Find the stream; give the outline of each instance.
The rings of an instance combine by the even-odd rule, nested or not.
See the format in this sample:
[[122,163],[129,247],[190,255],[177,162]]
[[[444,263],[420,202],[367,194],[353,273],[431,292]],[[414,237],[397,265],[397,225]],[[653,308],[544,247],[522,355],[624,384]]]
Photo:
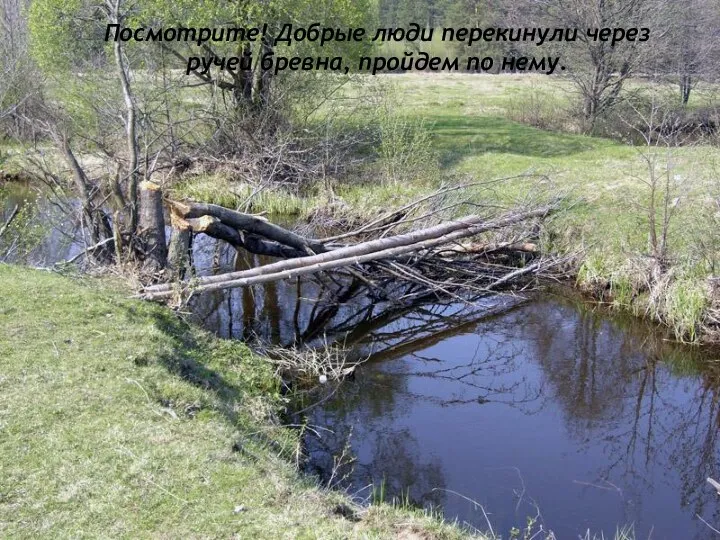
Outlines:
[[[593,309],[566,291],[550,290],[523,300],[507,296],[485,297],[466,302],[421,296],[401,303],[399,294],[384,297],[356,282],[318,278],[280,282],[194,296],[190,306],[194,319],[221,337],[274,343],[282,346],[340,344],[353,360],[364,361],[349,379],[314,396],[311,406],[292,422],[304,422],[305,471],[367,503],[379,496],[439,511],[449,520],[508,537],[511,527],[522,527],[534,516],[560,539],[584,537],[587,531],[611,539],[619,527],[633,525],[637,539],[706,539],[715,535],[705,522],[720,529],[720,497],[705,479],[720,479],[720,453],[718,449],[720,366],[712,352],[673,345],[662,332],[638,320]],[[234,254],[213,240],[200,237],[193,244],[193,260],[199,276],[268,262],[258,257],[235,260]],[[70,234],[53,229],[31,254],[48,265],[78,250]],[[0,206],[7,214],[8,200]]]
[[[197,296],[191,306],[198,321],[222,337],[270,342],[284,346],[341,344],[354,360],[365,360],[352,378],[315,399],[305,415],[305,470],[323,482],[367,501],[379,496],[442,511],[444,517],[486,531],[490,522],[495,532],[507,537],[512,526],[522,527],[534,516],[561,539],[594,534],[612,538],[618,528],[632,526],[638,539],[710,538],[715,533],[696,516],[720,526],[720,498],[705,478],[720,478],[720,452],[718,448],[720,369],[711,352],[671,344],[657,328],[631,317],[612,315],[592,308],[567,291],[546,291],[523,302],[504,296],[478,299],[471,304],[423,297],[409,304],[373,297],[373,292],[353,282],[295,280]],[[209,242],[196,248],[195,260],[200,273],[227,271],[269,262],[258,257],[240,262]]]

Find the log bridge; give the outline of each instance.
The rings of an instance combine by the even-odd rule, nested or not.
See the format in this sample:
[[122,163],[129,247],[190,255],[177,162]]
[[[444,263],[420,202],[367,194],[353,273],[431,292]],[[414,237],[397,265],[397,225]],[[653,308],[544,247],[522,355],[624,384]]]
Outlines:
[[[236,211],[217,205],[175,200],[165,201],[170,210],[172,229],[167,265],[173,280],[144,287],[139,296],[149,300],[162,300],[175,297],[179,291],[192,293],[244,287],[321,272],[347,272],[374,288],[381,279],[404,280],[438,293],[455,295],[461,290],[490,291],[515,282],[523,277],[549,270],[559,262],[541,257],[535,244],[528,240],[538,223],[559,208],[557,203],[509,212],[490,218],[474,214],[398,234],[390,234],[402,225],[406,228],[430,216],[422,204],[427,201],[427,197],[396,210],[391,211],[356,230],[325,239],[307,238],[270,222],[263,217]],[[237,249],[282,259],[276,262],[246,270],[196,278],[178,283],[178,269],[183,266],[187,254],[190,234],[204,234],[226,242]],[[525,222],[535,223],[534,227],[525,226],[523,233],[503,243],[463,243],[459,241],[487,232],[510,228]],[[520,267],[507,265],[507,253],[522,253],[524,264]],[[354,243],[339,243],[354,237],[360,239]],[[438,195],[448,191],[440,189]]]

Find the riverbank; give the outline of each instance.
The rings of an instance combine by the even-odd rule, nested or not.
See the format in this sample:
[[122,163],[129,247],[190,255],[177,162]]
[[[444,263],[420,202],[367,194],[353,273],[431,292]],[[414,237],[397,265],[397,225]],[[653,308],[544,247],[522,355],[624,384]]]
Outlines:
[[[719,196],[720,149],[706,141],[676,147],[630,144],[607,138],[579,135],[570,124],[573,87],[568,81],[541,76],[414,73],[376,77],[383,86],[384,106],[390,112],[377,117],[380,135],[377,160],[358,175],[332,183],[332,194],[325,183],[299,197],[280,190],[263,192],[254,199],[254,211],[290,213],[305,217],[319,214],[357,222],[425,195],[443,184],[513,178],[462,192],[470,206],[458,207],[458,213],[472,213],[472,204],[490,204],[510,207],[530,201],[537,204],[562,194],[573,204],[547,224],[539,241],[543,251],[554,254],[579,253],[576,270],[577,286],[597,301],[668,326],[677,340],[694,343],[718,341],[720,313],[712,279],[720,262],[717,203]],[[220,174],[190,175],[174,187],[174,195],[231,205],[246,199],[251,190]],[[649,240],[652,234],[651,214],[658,239],[666,238],[665,261],[655,265]],[[713,94],[712,87],[696,93],[688,107],[704,107]],[[664,91],[637,81],[631,85],[634,92]],[[654,192],[650,184],[652,174],[656,181]],[[667,227],[661,225],[667,215]]]
[[89,277],[68,276],[0,264],[0,354],[3,366],[0,379],[0,535],[10,537],[72,537],[77,536],[206,538],[211,537],[268,538],[461,538],[464,532],[420,511],[379,504],[361,510],[342,494],[322,489],[299,474],[293,464],[299,447],[297,435],[278,421],[282,400],[271,366],[241,343],[218,339],[182,321],[166,307],[128,299],[121,283]]

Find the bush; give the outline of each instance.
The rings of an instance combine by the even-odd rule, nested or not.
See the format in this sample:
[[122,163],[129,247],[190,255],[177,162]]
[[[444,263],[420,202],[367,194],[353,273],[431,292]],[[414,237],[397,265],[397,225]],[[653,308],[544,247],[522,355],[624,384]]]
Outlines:
[[508,118],[514,121],[541,129],[546,130],[574,132],[578,131],[577,124],[571,112],[549,89],[541,89],[534,81],[528,91],[524,91],[509,98],[506,108]]
[[424,121],[386,111],[379,119],[379,139],[377,150],[383,181],[396,184],[418,180],[429,180],[439,175],[437,158],[433,150],[431,138],[425,126]]

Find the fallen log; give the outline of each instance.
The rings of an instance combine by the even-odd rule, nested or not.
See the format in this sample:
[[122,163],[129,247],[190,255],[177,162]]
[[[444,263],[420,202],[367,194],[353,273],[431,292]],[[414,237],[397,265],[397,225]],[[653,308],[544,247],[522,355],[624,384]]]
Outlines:
[[306,238],[285,229],[258,217],[231,210],[218,205],[190,202],[167,201],[171,210],[184,219],[202,218],[208,216],[216,218],[229,227],[242,230],[248,233],[253,233],[283,245],[291,247],[298,251],[308,255],[323,253],[327,250],[323,243],[317,240]]
[[266,240],[257,235],[239,231],[227,225],[217,218],[207,215],[196,219],[189,218],[184,220],[190,231],[197,233],[202,233],[217,239],[223,240],[237,249],[244,249],[254,254],[265,255],[287,259],[292,258],[306,257],[308,253],[271,240]]
[[[192,291],[210,291],[254,285],[372,261],[395,257],[409,253],[433,248],[484,232],[499,229],[523,221],[548,215],[554,209],[552,205],[533,210],[514,214],[486,222],[479,216],[467,216],[458,220],[413,232],[362,243],[313,256],[283,261],[243,271],[199,278],[192,284]],[[172,283],[147,287],[141,295],[147,299],[158,299],[170,297],[174,294]]]

